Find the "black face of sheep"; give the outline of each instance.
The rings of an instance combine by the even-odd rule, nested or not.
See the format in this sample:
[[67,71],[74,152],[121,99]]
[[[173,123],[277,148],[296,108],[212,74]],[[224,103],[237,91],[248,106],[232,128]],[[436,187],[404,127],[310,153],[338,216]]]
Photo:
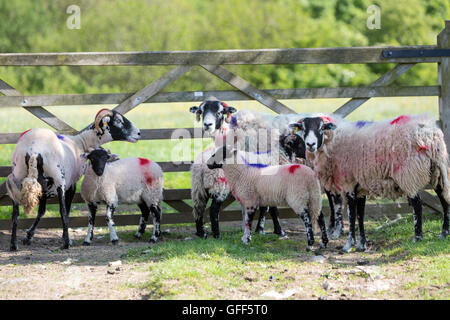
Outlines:
[[314,117],[312,118],[305,118],[301,120],[297,123],[290,124],[290,127],[297,131],[300,136],[304,140],[307,152],[313,153],[320,149],[323,144],[324,140],[324,132],[327,130],[335,130],[335,124],[326,120],[322,117]]
[[120,141],[137,142],[140,138],[140,130],[133,125],[130,121],[118,112],[113,110],[106,109],[102,109],[97,113],[93,127],[97,130],[97,134],[100,136],[107,134],[111,135],[112,140]]
[[110,154],[107,150],[101,149],[95,149],[89,153],[82,155],[90,161],[92,168],[96,175],[101,176],[102,176],[107,162],[115,161],[119,157],[115,154]]
[[196,114],[196,120],[198,121],[203,120],[203,128],[204,132],[211,134],[220,129],[224,121],[229,122],[231,118],[231,114],[237,111],[236,109],[228,105],[224,102],[219,101],[215,100],[208,100],[203,102],[200,106],[194,106],[190,108],[190,112]]
[[280,137],[280,145],[286,153],[288,155],[289,159],[293,160],[296,158],[305,159],[306,155],[305,154],[306,150],[305,149],[305,143],[303,139],[297,134],[291,133],[292,134],[282,135]]

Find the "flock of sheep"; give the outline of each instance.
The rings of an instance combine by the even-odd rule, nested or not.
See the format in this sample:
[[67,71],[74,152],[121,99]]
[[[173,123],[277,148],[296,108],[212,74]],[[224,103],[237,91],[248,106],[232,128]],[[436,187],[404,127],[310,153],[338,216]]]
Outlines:
[[[213,139],[214,145],[198,155],[191,168],[193,210],[197,236],[207,238],[203,218],[208,200],[212,199],[210,210],[211,229],[214,237],[220,237],[219,212],[222,204],[231,193],[242,206],[244,234],[241,241],[250,243],[252,223],[256,210],[260,212],[256,232],[264,233],[265,217],[269,211],[274,223],[274,234],[285,235],[279,221],[278,206],[288,206],[301,218],[305,226],[308,250],[313,249],[315,229],[321,232],[321,248],[327,247],[328,237],[335,239],[344,234],[343,207],[347,207],[349,222],[348,240],[342,251],[349,252],[355,244],[358,251],[366,250],[366,238],[364,230],[364,208],[367,197],[395,198],[406,196],[413,208],[415,241],[422,240],[422,202],[418,193],[430,184],[440,199],[443,209],[442,240],[449,234],[449,212],[450,192],[448,175],[449,161],[443,134],[429,115],[403,116],[380,122],[350,122],[335,115],[317,114],[292,114],[272,115],[236,109],[217,99],[209,99],[190,109],[202,123],[203,131]],[[112,244],[118,243],[113,220],[114,211],[120,203],[137,204],[142,214],[136,236],[141,239],[151,212],[153,219],[153,233],[149,241],[156,242],[160,236],[161,204],[163,197],[163,172],[158,164],[144,158],[121,158],[102,148],[102,144],[115,140],[135,142],[140,138],[140,132],[127,118],[115,111],[103,109],[97,113],[94,123],[75,136],[59,135],[48,129],[34,129],[24,132],[20,137],[12,157],[12,173],[8,176],[6,187],[13,204],[11,241],[10,250],[18,250],[16,233],[20,204],[28,214],[38,205],[38,214],[34,223],[27,231],[23,243],[30,244],[39,220],[45,214],[47,198],[58,196],[63,229],[63,249],[71,245],[68,230],[70,209],[77,183],[84,173],[81,194],[88,207],[88,230],[84,243],[89,246],[93,239],[95,217],[98,204],[106,204],[106,216]],[[328,231],[322,211],[322,191],[328,196],[331,212]],[[355,225],[357,217],[360,238],[356,244]]]

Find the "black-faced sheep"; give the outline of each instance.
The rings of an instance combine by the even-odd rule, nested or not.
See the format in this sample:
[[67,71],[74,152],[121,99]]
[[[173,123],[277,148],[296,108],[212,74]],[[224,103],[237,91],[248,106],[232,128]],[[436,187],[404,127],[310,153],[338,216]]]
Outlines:
[[321,118],[305,118],[299,123],[291,124],[298,129],[307,146],[307,158],[310,158],[321,182],[326,188],[337,188],[347,199],[350,227],[348,241],[342,251],[348,252],[355,243],[355,219],[358,218],[360,237],[356,249],[362,251],[366,249],[366,239],[364,231],[364,207],[366,196],[396,199],[400,196],[406,196],[414,209],[415,241],[423,239],[422,228],[422,203],[418,192],[430,184],[436,192],[444,209],[441,240],[449,234],[449,212],[450,190],[448,182],[448,155],[442,132],[436,125],[434,119],[427,115],[411,116],[404,115],[391,120],[369,123],[361,122],[353,123],[326,121]]
[[98,112],[92,125],[74,136],[64,135],[59,135],[48,129],[32,129],[25,132],[20,136],[12,157],[12,173],[7,177],[6,185],[8,194],[12,200],[13,207],[12,218],[13,220],[10,250],[17,250],[16,232],[19,213],[19,205],[24,205],[25,212],[29,213],[39,204],[38,216],[28,231],[23,244],[30,244],[39,221],[45,212],[47,198],[58,196],[63,229],[63,248],[69,248],[70,244],[68,229],[70,208],[75,191],[76,185],[83,172],[83,162],[79,156],[90,148],[95,148],[105,143],[115,140],[124,140],[135,143],[140,137],[140,131],[127,119],[117,112],[107,109],[103,109]]
[[137,204],[140,209],[142,214],[137,232],[134,236],[141,238],[148,222],[149,214],[151,212],[153,216],[153,234],[150,239],[150,242],[156,242],[160,235],[161,205],[163,198],[163,172],[158,164],[147,159],[141,158],[126,158],[118,160],[118,156],[110,153],[103,149],[96,149],[82,156],[89,161],[81,187],[81,194],[88,207],[89,213],[88,220],[89,218],[88,231],[83,245],[90,245],[93,239],[94,223],[98,204],[106,204],[106,219],[110,234],[110,240],[113,244],[117,244],[119,239],[116,233],[113,219],[113,215],[115,210],[119,204]]
[[307,166],[298,164],[293,164],[274,166],[262,165],[255,155],[234,149],[224,145],[207,161],[210,169],[219,168],[223,169],[233,195],[242,204],[244,215],[243,220],[245,229],[242,239],[243,243],[249,243],[251,239],[251,221],[257,207],[264,206],[289,206],[299,215],[304,222],[307,236],[307,250],[310,250],[314,242],[314,237],[312,225],[319,225],[322,235],[322,247],[325,247],[328,241],[324,219],[321,209],[321,188],[313,170]]

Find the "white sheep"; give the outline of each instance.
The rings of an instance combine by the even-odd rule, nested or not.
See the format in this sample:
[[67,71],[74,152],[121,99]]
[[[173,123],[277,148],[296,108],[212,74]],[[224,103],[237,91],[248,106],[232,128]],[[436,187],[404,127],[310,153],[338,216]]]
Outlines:
[[326,188],[337,188],[347,199],[350,224],[349,238],[342,251],[348,252],[355,243],[355,218],[358,217],[360,238],[356,249],[362,251],[366,249],[366,241],[363,222],[365,197],[384,197],[392,199],[402,196],[406,196],[414,208],[415,240],[422,240],[422,203],[418,193],[429,184],[434,188],[444,209],[441,240],[449,234],[449,212],[450,190],[448,182],[448,155],[442,131],[437,127],[433,118],[427,115],[408,116],[404,115],[394,119],[371,123],[359,122],[355,123],[328,121],[318,118],[305,118],[292,126],[298,128],[305,141],[307,148],[307,158],[310,158],[321,182]]
[[71,243],[68,232],[69,214],[72,200],[75,193],[76,185],[83,172],[83,162],[79,156],[91,148],[95,148],[105,143],[115,140],[126,140],[130,142],[136,142],[140,137],[140,131],[127,119],[117,112],[107,109],[101,109],[97,114],[93,124],[75,136],[59,135],[48,129],[32,129],[22,133],[17,144],[12,157],[12,172],[8,177],[6,183],[7,191],[13,203],[11,243],[10,247],[12,251],[17,250],[17,243],[16,234],[19,212],[19,205],[23,205],[26,213],[30,213],[39,203],[38,216],[28,231],[23,244],[30,244],[39,221],[45,212],[47,198],[58,196],[61,216],[63,225],[63,248],[68,249]]
[[244,235],[241,240],[245,243],[249,243],[251,239],[251,219],[257,207],[264,206],[289,206],[299,215],[304,222],[307,235],[307,250],[310,250],[314,242],[313,225],[319,225],[322,235],[322,242],[321,247],[325,247],[328,241],[323,214],[321,210],[321,188],[313,170],[307,166],[298,164],[293,164],[273,166],[263,165],[261,160],[263,156],[232,149],[228,146],[223,146],[217,150],[213,156],[207,161],[210,169],[219,168],[223,169],[231,190],[236,200],[240,202],[243,208]]
[[110,234],[110,240],[113,244],[117,244],[119,240],[115,230],[115,225],[113,219],[113,215],[115,210],[119,204],[137,204],[141,211],[142,215],[140,219],[138,230],[134,237],[141,238],[148,222],[149,214],[151,212],[153,216],[153,234],[150,239],[150,242],[156,242],[160,235],[161,205],[163,198],[163,185],[164,181],[162,169],[157,163],[143,158],[126,158],[118,160],[118,156],[103,149],[96,149],[81,156],[89,160],[81,187],[81,195],[88,207],[89,213],[88,220],[89,218],[88,231],[83,245],[90,245],[93,239],[94,223],[98,204],[106,204],[106,219]]

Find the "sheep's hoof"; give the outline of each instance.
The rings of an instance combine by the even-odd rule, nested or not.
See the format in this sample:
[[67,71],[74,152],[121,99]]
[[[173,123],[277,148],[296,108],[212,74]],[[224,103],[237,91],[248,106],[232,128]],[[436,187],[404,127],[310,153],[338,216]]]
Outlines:
[[340,228],[336,228],[330,233],[329,231],[330,237],[330,238],[334,240],[340,238],[341,235],[343,235],[343,230]]
[[424,237],[423,239],[423,235],[419,236],[415,236],[413,242],[415,243],[421,241],[423,241]]
[[157,237],[153,236],[149,239],[150,244],[151,243],[156,243],[157,241]]
[[11,244],[10,247],[10,251],[17,251],[18,249],[18,248],[17,244]]
[[138,233],[134,234],[134,237],[137,239],[141,239],[142,238],[142,234],[141,233]]
[[447,236],[449,233],[448,229],[447,231],[445,231],[441,232],[440,237],[439,235],[439,240],[445,240]]
[[348,241],[344,247],[342,248],[340,252],[343,253],[347,253],[351,252],[354,242],[352,241]]
[[241,239],[244,244],[249,244],[251,240],[251,237],[249,236],[243,236]]
[[62,245],[61,248],[62,249],[64,250],[69,249],[70,245],[67,243],[66,243]]
[[306,248],[306,252],[309,252],[313,250],[313,246],[307,245]]
[[89,246],[92,244],[90,242],[84,241],[83,244],[83,246]]
[[206,232],[200,233],[201,232],[197,232],[194,234],[201,238],[206,239],[207,239],[207,234]]
[[358,243],[358,245],[356,247],[356,251],[358,252],[362,252],[366,251],[367,248],[365,242],[364,244]]
[[27,237],[23,239],[22,242],[24,245],[31,245],[32,242],[32,238],[29,238]]
[[320,249],[326,249],[328,242],[321,242],[320,245]]
[[111,241],[112,245],[117,245],[119,243],[119,239],[115,239]]
[[221,237],[220,233],[216,234],[213,234],[213,237],[217,239],[220,239]]

